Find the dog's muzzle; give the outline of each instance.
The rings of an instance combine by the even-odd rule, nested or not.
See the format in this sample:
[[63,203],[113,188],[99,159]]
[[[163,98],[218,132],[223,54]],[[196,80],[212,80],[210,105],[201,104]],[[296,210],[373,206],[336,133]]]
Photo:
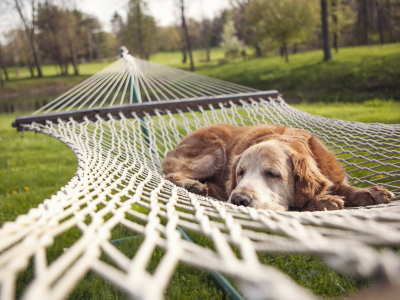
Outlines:
[[250,206],[253,200],[250,196],[244,193],[233,193],[231,197],[231,203],[240,206],[238,205],[246,206]]

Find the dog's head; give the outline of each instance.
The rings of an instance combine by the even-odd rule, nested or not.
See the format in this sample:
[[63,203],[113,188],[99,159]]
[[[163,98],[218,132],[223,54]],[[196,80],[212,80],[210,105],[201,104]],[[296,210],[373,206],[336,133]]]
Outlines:
[[286,141],[276,140],[270,140],[252,146],[245,151],[240,155],[233,158],[230,165],[230,175],[227,184],[227,192],[230,196],[228,202],[238,205],[249,206],[256,208],[277,210],[288,210],[289,207],[295,207],[302,208],[315,196],[319,194],[332,184],[321,173],[313,157],[311,152],[305,143],[298,142],[295,147]]

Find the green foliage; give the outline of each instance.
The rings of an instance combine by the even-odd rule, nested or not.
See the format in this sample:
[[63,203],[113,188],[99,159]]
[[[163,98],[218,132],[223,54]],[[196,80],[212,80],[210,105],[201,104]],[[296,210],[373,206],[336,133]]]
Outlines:
[[330,32],[335,34],[339,36],[344,32],[349,31],[351,27],[356,21],[356,11],[354,7],[354,1],[338,0],[332,0],[328,2],[331,6],[330,7],[330,17],[329,26]]
[[160,27],[158,28],[159,50],[162,51],[179,51],[181,47],[182,44],[181,37],[180,33],[177,27],[173,26],[170,26],[166,27]]
[[254,32],[253,39],[258,43],[263,45],[268,48],[274,48],[277,46],[283,47],[286,51],[289,44],[306,41],[313,37],[315,28],[318,21],[318,5],[316,0],[260,0],[250,2],[246,10],[246,19],[250,30]]
[[154,54],[157,50],[158,46],[157,27],[154,18],[148,14],[147,3],[143,0],[130,0],[128,6],[128,17],[126,27],[125,29],[126,45],[131,52],[142,58],[149,59],[150,55]]
[[226,21],[223,28],[222,37],[221,47],[225,50],[225,56],[228,57],[234,57],[239,55],[241,51],[245,50],[245,46],[244,42],[239,40],[236,31],[232,17],[231,13],[229,11],[226,15]]

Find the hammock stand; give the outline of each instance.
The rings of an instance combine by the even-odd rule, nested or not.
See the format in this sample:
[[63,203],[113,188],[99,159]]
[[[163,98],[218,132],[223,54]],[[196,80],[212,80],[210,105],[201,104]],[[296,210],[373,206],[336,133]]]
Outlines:
[[[315,299],[317,298],[278,270],[261,264],[257,257],[257,252],[294,254],[309,253],[318,255],[333,269],[348,275],[371,278],[379,276],[394,286],[400,286],[400,260],[392,251],[378,252],[372,246],[400,244],[400,200],[389,204],[335,211],[317,212],[276,212],[236,206],[193,194],[163,179],[160,164],[163,157],[177,145],[182,138],[195,129],[205,125],[224,122],[244,126],[270,122],[305,129],[322,139],[335,152],[345,168],[351,184],[360,186],[380,184],[396,194],[395,201],[400,198],[400,125],[368,124],[328,119],[300,112],[286,104],[277,91],[262,92],[242,86],[166,67],[134,58],[123,49],[120,59],[37,111],[32,116],[18,117],[12,125],[19,130],[33,130],[56,138],[71,148],[78,160],[77,174],[55,195],[13,222],[6,222],[0,230],[0,299],[13,299],[17,274],[27,268],[32,257],[34,265],[34,278],[25,291],[22,299],[63,299],[89,271],[93,271],[134,298],[147,299],[161,299],[177,264],[181,262],[206,270],[219,272],[235,278],[245,299]],[[110,241],[118,225],[145,237],[132,260],[123,254]],[[83,234],[69,249],[50,264],[46,263],[46,249],[52,245],[55,237],[76,226]],[[212,241],[214,250],[184,240],[177,227],[201,234]],[[166,252],[152,275],[145,269],[157,246]],[[109,264],[99,259],[103,252],[114,264]],[[235,254],[232,245],[240,251],[240,259]]]

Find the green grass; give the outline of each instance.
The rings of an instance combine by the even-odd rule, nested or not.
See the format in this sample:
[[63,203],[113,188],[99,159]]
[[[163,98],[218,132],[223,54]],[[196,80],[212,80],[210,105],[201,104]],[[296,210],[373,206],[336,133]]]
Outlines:
[[[400,89],[398,88],[400,75],[400,43],[392,44],[341,48],[338,53],[333,53],[333,59],[328,62],[322,62],[322,50],[299,53],[290,56],[290,62],[286,64],[283,58],[270,54],[266,57],[254,58],[251,48],[247,50],[248,59],[244,61],[241,57],[227,62],[222,48],[211,48],[211,62],[205,62],[205,49],[194,50],[193,55],[197,73],[233,82],[263,90],[278,89],[283,95],[287,102],[361,102],[372,98],[391,99],[400,100]],[[77,76],[57,76],[58,69],[53,66],[43,66],[43,71],[45,78],[39,79],[35,78],[31,79],[27,70],[20,70],[20,78],[15,80],[15,68],[10,68],[9,72],[12,80],[6,83],[5,87],[0,89],[0,95],[5,92],[26,91],[33,89],[59,85],[72,86],[98,71],[113,61],[109,61],[89,63],[80,65],[81,74]],[[178,52],[161,52],[152,57],[150,61],[186,70],[190,68],[189,60],[186,64],[182,64],[182,54]]]
[[[106,59],[103,61],[98,61],[90,63],[80,64],[79,69],[80,75],[87,76],[93,75],[95,73],[101,70],[115,60],[113,59]],[[9,77],[11,80],[18,79],[23,79],[30,78],[30,73],[28,69],[24,67],[13,67],[8,69]],[[57,65],[42,65],[42,72],[44,77],[50,77],[57,76],[61,73]],[[73,75],[73,69],[72,65],[69,65],[69,74]],[[19,72],[19,78],[16,77],[16,70],[20,71]]]
[[45,199],[55,193],[70,180],[75,173],[77,165],[77,161],[74,155],[69,148],[57,140],[41,134],[36,134],[33,132],[25,132],[24,138],[20,138],[21,133],[16,131],[16,129],[11,127],[11,122],[15,119],[15,115],[10,115],[2,114],[0,117],[0,226],[7,220],[13,220],[20,214],[26,213],[30,208],[35,207]]
[[[230,61],[225,59],[225,51],[221,48],[211,48],[210,51],[210,60],[208,63],[206,60],[206,49],[195,49],[192,53],[196,71],[197,70],[201,70],[205,68],[213,67],[217,67],[229,63],[233,63],[243,61],[242,57],[238,57]],[[174,52],[160,52],[150,58],[150,61],[172,67],[186,70],[190,70],[190,64],[189,55],[187,58],[187,62],[182,64],[182,54],[179,50]],[[254,51],[249,47],[246,51],[247,55],[252,56]]]
[[[2,114],[0,118],[0,226],[7,221],[13,221],[20,214],[27,213],[30,208],[35,207],[56,192],[69,181],[76,171],[77,163],[76,158],[70,150],[60,142],[44,135],[26,131],[23,140],[19,137],[20,133],[10,126],[16,115]],[[358,280],[338,274],[332,271],[316,257],[309,255],[275,255],[259,254],[260,261],[278,268],[290,276],[299,284],[311,290],[319,296],[332,298],[352,293],[369,285],[368,281]],[[400,123],[400,103],[374,99],[364,104],[307,104],[294,106],[300,110],[333,118],[339,118],[347,120],[389,123]],[[166,292],[166,299],[224,299],[223,294],[217,288],[207,272],[180,264],[173,276]],[[69,299],[125,299],[125,295],[112,285],[93,273],[88,273],[72,292]],[[81,235],[80,231],[74,227],[56,238],[53,245],[46,250],[49,262],[55,259]],[[32,278],[33,269],[32,262],[29,268],[20,274],[17,281],[17,297],[21,296],[26,286]],[[121,251],[132,258],[141,242],[140,238],[116,245]],[[112,239],[135,235],[135,234],[121,226],[117,226],[112,233]],[[153,272],[164,253],[160,248],[154,254],[148,268],[149,272]],[[212,248],[210,241],[199,234],[187,232],[195,242]],[[103,254],[101,259],[105,262],[112,264],[110,260]],[[90,219],[85,220],[89,223]]]
[[329,104],[325,103],[305,104],[294,104],[293,107],[311,114],[318,115],[328,118],[336,118],[348,121],[355,121],[368,123],[377,122],[375,123],[394,124],[400,124],[400,102],[390,101],[383,101],[379,99],[374,99],[365,102],[365,104],[347,103],[333,103]]
[[[5,86],[0,88],[0,94],[12,92],[27,91],[35,89],[41,89],[52,86],[63,86],[67,89],[79,83],[90,76],[101,70],[115,60],[106,60],[103,62],[97,62],[82,64],[79,67],[80,71],[80,75],[76,76],[73,76],[73,70],[71,65],[69,69],[69,76],[59,76],[60,73],[57,67],[53,65],[42,65],[43,78],[31,78],[28,69],[14,67],[8,69],[10,80],[5,82]],[[17,79],[15,71],[19,70],[20,75]]]
[[[341,49],[331,62],[322,63],[322,52],[318,51],[297,54],[290,57],[290,63],[286,64],[280,57],[272,56],[244,61],[240,58],[229,62],[224,59],[223,49],[212,49],[211,62],[205,62],[205,50],[195,50],[194,55],[197,72],[206,75],[215,77],[264,90],[269,89],[277,89],[284,94],[284,99],[296,101],[301,100],[305,103],[294,105],[297,109],[330,118],[364,122],[400,123],[400,103],[395,101],[383,101],[378,98],[387,98],[400,99],[398,84],[400,65],[400,44],[363,47]],[[0,114],[0,227],[4,222],[13,220],[55,193],[70,180],[76,171],[77,161],[72,152],[60,142],[45,135],[26,132],[23,140],[10,124],[16,115]],[[368,285],[367,281],[360,281],[340,275],[328,269],[318,258],[308,255],[273,255],[259,254],[260,262],[279,268],[301,285],[311,290],[318,295],[329,298],[350,294]],[[179,265],[166,292],[167,299],[224,299],[223,294],[216,287],[208,273],[183,265]],[[103,63],[93,63],[80,65],[81,76],[57,76],[57,70],[52,66],[43,66],[44,79],[30,78],[27,71],[20,70],[20,79],[15,79],[15,69],[9,69],[11,80],[0,92],[24,91],[62,85],[70,87],[74,85],[108,65],[108,61]],[[124,299],[125,295],[112,285],[93,273],[88,273],[72,292],[69,299]],[[55,239],[53,246],[46,250],[49,262],[55,259],[82,234],[77,228],[72,228]],[[155,62],[184,69],[189,69],[189,63],[182,65],[180,52],[158,53],[151,60]],[[32,262],[29,268],[20,274],[17,281],[17,297],[21,296],[26,286],[33,277]],[[139,238],[116,246],[124,253],[130,257],[134,255],[141,242]],[[41,95],[36,100],[21,98],[8,104],[18,105],[18,100],[27,109],[36,109],[32,105],[42,105],[46,97]],[[164,253],[159,248],[155,253],[148,267],[149,272],[153,272]],[[112,239],[134,235],[119,225],[112,233]],[[188,232],[190,236],[195,242],[212,248],[212,243],[200,235]],[[355,102],[373,98],[364,104],[338,103],[342,101]],[[109,263],[113,263],[103,254],[102,261]],[[324,101],[325,103],[309,104],[314,101]]]
[[253,59],[246,61],[237,62],[215,67],[205,67],[199,70],[201,74],[233,82],[263,90],[276,89],[280,91],[288,102],[306,101],[311,102],[359,102],[373,98],[379,98],[400,100],[399,80],[400,76],[400,43],[380,46],[357,47],[340,49],[338,53],[333,53],[333,59],[328,62],[322,62],[322,50],[290,55],[290,63],[285,63],[282,58],[275,56]]

